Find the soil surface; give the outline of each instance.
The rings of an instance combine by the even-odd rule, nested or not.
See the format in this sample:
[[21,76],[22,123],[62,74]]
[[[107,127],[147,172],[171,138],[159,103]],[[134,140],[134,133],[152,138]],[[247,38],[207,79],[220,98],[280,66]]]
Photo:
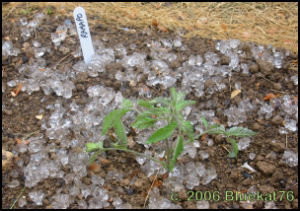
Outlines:
[[[230,149],[231,145],[222,138],[217,136],[212,136],[199,140],[201,144],[200,149],[209,153],[209,159],[204,160],[198,155],[194,160],[215,166],[217,173],[217,178],[207,185],[201,185],[194,187],[193,191],[218,191],[222,194],[229,190],[244,192],[254,185],[260,193],[271,193],[276,192],[278,200],[281,191],[292,191],[295,199],[289,202],[287,199],[274,201],[277,208],[298,208],[298,166],[292,168],[280,160],[286,148],[298,153],[298,137],[297,133],[280,134],[278,129],[284,125],[283,118],[275,118],[277,110],[275,110],[271,119],[261,119],[255,111],[248,116],[246,121],[239,125],[258,132],[247,149],[239,153],[238,159],[228,159],[226,149]],[[2,57],[2,148],[11,152],[16,152],[18,143],[15,139],[21,139],[34,132],[46,135],[45,131],[41,129],[41,121],[35,117],[43,110],[43,119],[48,119],[51,113],[46,107],[56,101],[59,97],[54,94],[46,96],[42,91],[34,92],[30,95],[22,91],[15,97],[10,93],[15,89],[6,85],[8,81],[21,78],[17,68],[24,64],[32,62],[34,57],[30,48],[23,48],[24,40],[20,36],[20,28],[16,21],[7,20],[2,25],[2,39],[12,40],[16,48],[22,49],[18,56]],[[296,59],[297,55],[286,56],[282,68],[278,69],[266,67],[267,64],[257,61],[251,55],[250,49],[245,46],[246,55],[241,62],[248,64],[250,68],[250,75],[244,75],[238,72],[233,72],[232,78],[225,83],[227,88],[213,94],[197,98],[193,93],[189,93],[186,98],[196,100],[195,107],[206,110],[213,109],[218,120],[227,127],[227,117],[222,112],[231,105],[238,105],[244,95],[253,100],[257,98],[262,101],[267,94],[272,93],[279,97],[286,94],[298,97],[298,86],[284,80],[298,73],[289,69],[290,62]],[[141,171],[140,166],[133,155],[122,152],[107,152],[106,157],[102,162],[101,171],[95,172],[89,171],[87,176],[83,179],[83,183],[90,184],[92,174],[97,174],[106,179],[107,171],[116,170],[124,175],[122,180],[109,179],[103,184],[110,197],[120,197],[124,202],[128,202],[134,208],[142,208],[154,177],[149,178]],[[174,39],[176,35],[169,33],[152,30],[142,31],[131,30],[127,31],[117,28],[105,28],[100,25],[90,28],[93,40],[102,40],[106,48],[122,43],[127,50],[127,55],[137,52],[146,53],[147,59],[151,59],[151,53],[147,45],[149,41],[163,38]],[[79,42],[77,37],[68,37],[62,44],[72,50],[66,54],[52,46],[50,33],[54,33],[58,25],[62,24],[67,17],[57,17],[53,16],[47,16],[33,37],[26,41],[30,43],[34,39],[40,42],[43,46],[50,46],[52,51],[44,55],[48,67],[57,66],[58,70],[63,71],[70,68],[83,58],[74,58],[71,54],[78,48]],[[93,78],[84,73],[78,75],[73,81],[76,87],[73,91],[72,98],[80,105],[87,103],[87,88],[94,85],[101,85],[122,92],[124,97],[139,97],[138,88],[146,85],[143,80],[134,86],[114,80],[114,75],[118,70],[125,71],[121,64],[115,63],[106,66],[106,71]],[[30,155],[26,152],[15,157],[12,168],[2,171],[2,208],[9,208],[17,198],[24,186],[25,179],[23,171],[17,164],[19,160],[24,160],[24,167],[29,163]],[[45,179],[33,188],[26,188],[23,194],[26,198],[27,204],[22,208],[51,208],[51,198],[59,188],[64,193],[65,180],[61,179]],[[219,54],[222,65],[228,65],[228,58],[215,50],[215,41],[199,38],[194,38],[189,40],[182,39],[182,43],[186,46],[186,51],[176,52],[178,57],[169,67],[175,70],[192,55],[202,55],[209,51]],[[242,208],[241,202],[221,200],[219,201],[210,201],[210,208]],[[196,208],[196,201],[187,201],[188,189],[179,192],[179,198],[183,200],[173,202],[185,208]],[[29,198],[27,194],[33,190],[43,190],[45,194],[42,206],[37,206]],[[166,176],[158,176],[158,180],[155,184],[165,198],[171,200],[168,188],[163,185]],[[231,89],[237,80],[242,83],[242,93],[230,100]],[[168,95],[168,91],[159,86],[154,87],[148,87],[152,92],[153,97]],[[13,179],[17,179],[21,184],[13,189],[7,186]],[[244,168],[239,167],[246,162],[257,171],[253,173]],[[262,201],[256,201],[252,206],[256,208],[263,208],[266,204]],[[208,146],[208,138],[214,139],[214,146]],[[76,200],[68,208],[79,208]],[[254,160],[249,160],[249,153],[256,153]],[[133,148],[143,152],[144,147],[138,145]],[[210,82],[206,80],[205,89],[211,87]],[[136,181],[130,185],[130,181],[136,176]],[[205,104],[209,99],[213,104],[209,105]],[[76,199],[81,200],[83,195],[78,195]],[[71,99],[63,102],[67,104],[71,103]],[[12,170],[16,174],[15,178],[12,177]],[[175,84],[180,87],[180,81]],[[14,207],[19,208],[18,202]],[[115,208],[111,204],[108,208]],[[183,158],[180,162],[185,163]],[[133,44],[135,48],[131,51]]]

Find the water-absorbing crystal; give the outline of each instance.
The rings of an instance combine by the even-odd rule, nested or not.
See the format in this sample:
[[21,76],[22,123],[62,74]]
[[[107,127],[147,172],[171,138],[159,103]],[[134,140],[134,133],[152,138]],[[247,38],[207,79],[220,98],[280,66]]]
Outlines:
[[90,195],[91,195],[91,191],[89,187],[87,186],[81,186],[81,193],[85,199]]
[[92,198],[87,202],[89,203],[89,207],[87,208],[92,209],[100,209],[104,207],[104,203],[100,200],[96,198]]
[[282,158],[282,159],[288,166],[293,167],[298,166],[298,153],[294,153],[293,151],[289,150],[285,150],[283,155]]
[[21,51],[17,48],[15,48],[14,49],[13,44],[11,41],[7,41],[3,42],[2,40],[2,56],[17,56],[20,52]]
[[74,186],[70,188],[69,192],[71,196],[76,196],[80,194],[80,189],[78,187]]
[[197,209],[209,209],[209,205],[210,206],[208,201],[204,200],[200,200],[202,201],[197,201],[196,205]]
[[204,160],[205,160],[209,158],[209,153],[208,153],[205,151],[199,151],[199,154],[203,161]]
[[278,208],[275,203],[274,201],[266,201],[264,207],[266,209],[278,209]]
[[291,79],[296,87],[298,84],[298,75],[295,75],[291,77]]
[[214,143],[212,139],[208,139],[207,142],[208,147],[209,146],[213,146]]
[[28,24],[28,21],[26,17],[22,17],[22,19],[21,17],[19,21],[22,27],[23,26],[24,26]]
[[273,65],[274,63],[275,68],[280,69],[282,67],[282,63],[283,55],[279,52],[275,52],[274,55],[274,60]]
[[[227,109],[224,112],[225,116],[227,116],[228,122],[228,126],[238,125],[239,124],[247,120],[247,114],[254,110],[257,107],[253,104],[252,104],[248,98],[244,98],[243,101],[242,99],[238,105],[239,106],[232,105]],[[268,115],[273,114],[263,109],[262,112],[263,115],[266,111]]]
[[243,138],[242,138],[238,140],[238,148],[240,151],[244,150],[248,148],[251,141],[251,139],[247,137]]
[[256,170],[247,163],[249,162],[246,162],[240,167],[245,168],[252,172],[256,172]]
[[146,55],[138,53],[134,52],[136,53],[133,53],[133,54],[129,56],[125,56],[122,60],[122,64],[126,67],[127,67],[127,68],[136,66],[143,67],[145,65],[145,61],[144,61],[146,57]]
[[70,198],[68,194],[58,194],[53,197],[52,196],[53,202],[51,204],[52,208],[57,209],[67,209],[69,207],[71,200],[70,202]]
[[35,58],[39,58],[43,56],[44,56],[45,52],[46,52],[46,48],[42,47],[44,48],[35,48],[34,50]]
[[149,209],[181,209],[181,206],[179,205],[174,204],[167,199],[168,198],[162,198],[164,197],[160,196],[159,189],[157,189],[156,187],[152,189],[149,195],[150,195],[149,200]]
[[195,170],[199,177],[203,177],[205,174],[206,169],[205,168],[204,164],[200,162],[196,162],[195,167],[196,167]]
[[98,185],[102,186],[105,182],[105,180],[98,175],[94,175],[93,173],[92,177],[92,181],[93,185]]
[[272,107],[273,106],[266,103],[264,103],[260,108],[260,110],[258,112],[259,115],[264,115],[266,119],[270,119],[272,117],[272,113],[274,110],[274,108]]
[[64,25],[59,25],[57,28],[55,33],[51,33],[51,39],[53,43],[55,46],[59,46],[61,43],[61,42],[65,40],[67,36],[67,30],[68,28]]
[[136,159],[139,164],[142,165],[144,164],[147,158],[143,156],[137,156]]
[[15,179],[13,180],[9,183],[6,185],[10,188],[14,188],[19,186],[20,182],[17,180]]
[[285,128],[289,130],[289,131],[296,132],[298,128],[297,126],[297,122],[296,121],[292,119],[287,118],[284,120],[284,124]]
[[248,75],[249,73],[249,68],[247,64],[243,63],[241,63],[241,67],[242,71],[243,74]]
[[21,36],[25,41],[29,39],[31,37],[31,33],[29,29],[27,28],[21,28]]
[[18,152],[23,153],[25,153],[27,151],[28,147],[26,144],[23,143],[19,144],[18,144],[17,148],[18,146]]
[[57,159],[60,160],[61,164],[64,166],[66,166],[68,164],[69,160],[69,158],[66,150],[62,149],[60,149],[59,151],[58,149],[57,155]]
[[160,165],[157,163],[151,160],[149,160],[147,159],[143,166],[141,168],[144,173],[145,171],[146,176],[149,177],[152,175],[153,175],[160,169]]
[[24,196],[22,197],[18,200],[18,206],[22,208],[23,207],[28,204],[27,203],[25,196],[24,198]]
[[188,63],[188,65],[192,66],[196,64],[196,57],[193,55],[192,54],[189,58]]
[[168,48],[172,48],[173,44],[171,40],[166,39],[162,39],[160,40],[161,42],[164,46],[164,47]]
[[82,200],[80,200],[77,202],[80,209],[87,209],[88,207],[86,201]]
[[112,205],[117,209],[121,209],[121,206],[123,202],[121,198],[119,197],[115,197],[113,200],[113,201]]
[[186,182],[186,187],[189,189],[193,189],[193,187],[197,186],[201,183],[200,182],[199,178],[195,170],[196,166],[195,168],[195,163],[193,162],[189,162],[186,166],[186,176],[185,180]]
[[204,57],[206,61],[207,64],[211,64],[214,65],[218,64],[218,63],[220,59],[218,55],[212,52],[206,52],[204,55]]
[[37,48],[41,47],[41,43],[36,40],[34,40],[33,39],[32,44],[35,48]]
[[186,154],[188,154],[190,158],[194,159],[195,158],[197,153],[197,149],[194,147],[193,143],[189,144],[184,145],[184,149],[182,154],[179,156],[182,156]]
[[109,198],[109,196],[106,190],[96,186],[94,188],[93,194],[92,192],[93,197],[99,200],[103,201],[107,201]]
[[254,160],[254,159],[256,156],[256,154],[252,152],[250,153],[249,154],[249,158],[250,160]]
[[229,65],[229,67],[233,68],[231,69],[236,69],[238,66],[239,62],[239,58],[237,54],[232,54],[230,58],[231,59]]
[[182,42],[180,37],[176,37],[173,42],[174,47],[176,47],[177,48],[182,46]]
[[43,191],[39,190],[40,191],[33,191],[29,193],[29,198],[37,205],[43,205],[43,202],[42,202],[44,198],[45,195]]
[[217,176],[216,169],[213,167],[209,167],[211,168],[207,168],[203,177],[201,181],[202,184],[205,185],[209,184],[213,179],[217,178]]

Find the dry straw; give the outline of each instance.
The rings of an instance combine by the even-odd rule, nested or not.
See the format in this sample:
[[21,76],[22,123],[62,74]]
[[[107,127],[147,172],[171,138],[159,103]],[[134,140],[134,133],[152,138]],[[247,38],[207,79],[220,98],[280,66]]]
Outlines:
[[74,3],[70,2],[60,3],[47,2],[39,3],[34,2],[30,3],[15,3],[4,4],[2,11],[2,18],[6,18],[23,15],[21,11],[27,8],[32,11],[45,10],[50,7],[54,9],[54,15],[60,14],[72,17],[72,10],[77,6],[84,7],[89,17],[89,24],[101,23],[103,25],[114,25],[120,27],[124,27],[141,29],[158,24],[158,28],[164,31],[173,31],[181,34],[188,38],[197,36],[214,39],[237,39],[248,42],[253,42],[265,45],[272,44],[273,46],[287,49],[297,54],[298,52],[298,2],[286,2],[234,3],[230,2],[210,3],[141,3],[136,2],[132,3],[82,3],[78,2]]

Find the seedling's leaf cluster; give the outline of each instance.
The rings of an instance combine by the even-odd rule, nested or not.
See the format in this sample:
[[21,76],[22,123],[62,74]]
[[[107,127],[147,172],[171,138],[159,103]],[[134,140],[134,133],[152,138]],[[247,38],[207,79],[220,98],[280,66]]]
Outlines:
[[133,104],[130,100],[126,99],[125,99],[122,104],[122,105],[121,109],[117,109],[112,111],[104,118],[102,126],[102,135],[105,135],[108,131],[109,129],[113,128],[120,142],[119,145],[123,146],[127,146],[128,142],[124,126],[122,122],[122,119],[125,114],[129,111],[130,111],[133,105]]
[[235,139],[231,138],[232,136],[239,137],[247,137],[256,135],[257,133],[249,129],[241,127],[233,127],[227,130],[224,129],[226,128],[222,125],[218,124],[213,124],[210,126],[208,126],[208,124],[204,117],[202,117],[201,120],[203,124],[206,129],[204,132],[204,134],[221,134],[223,135],[231,142],[232,146],[232,150],[229,152],[228,157],[233,158],[237,158],[238,154],[238,144],[237,144]]
[[173,153],[173,156],[169,167],[171,171],[172,171],[175,165],[177,159],[179,155],[183,152],[184,146],[183,141],[183,137],[181,136],[179,136],[175,149]]
[[[179,156],[182,154],[185,144],[192,142],[199,137],[205,134],[222,134],[232,143],[232,150],[228,156],[232,158],[236,158],[238,154],[238,146],[236,140],[231,137],[246,137],[256,135],[256,133],[246,128],[240,127],[233,127],[227,130],[223,125],[217,124],[209,125],[207,121],[204,117],[200,119],[206,130],[201,134],[197,136],[194,135],[193,126],[190,121],[185,120],[182,114],[182,110],[186,107],[195,104],[195,101],[185,100],[185,95],[181,92],[176,92],[175,88],[171,88],[169,98],[158,97],[148,101],[140,99],[136,102],[139,109],[135,107],[131,101],[127,99],[124,100],[120,109],[112,110],[104,119],[102,125],[102,135],[107,134],[110,129],[113,129],[118,139],[118,143],[113,143],[112,148],[104,148],[102,142],[86,144],[86,152],[95,152],[91,157],[90,161],[93,162],[97,155],[106,150],[122,150],[140,155],[142,154],[129,149],[128,148],[128,141],[122,119],[128,111],[135,111],[137,114],[135,121],[130,125],[134,128],[141,130],[149,128],[156,128],[157,130],[147,139],[146,144],[155,144],[159,142],[165,141],[166,144],[161,146],[166,146],[166,155],[163,161],[148,156],[148,158],[160,163],[170,172],[172,171]],[[162,120],[167,122],[166,126],[157,129],[157,122]],[[170,146],[174,146],[173,141],[177,141],[174,149]]]
[[256,135],[257,133],[249,129],[241,127],[234,127],[230,128],[230,129],[226,131],[226,136],[231,137],[229,136],[243,137],[247,137]]
[[147,144],[155,143],[159,141],[164,140],[170,137],[173,133],[177,126],[177,123],[175,122],[171,122],[171,123],[164,127],[159,129],[149,137],[146,143]]
[[146,144],[153,144],[162,141],[170,139],[175,133],[178,137],[175,149],[166,149],[167,153],[166,163],[166,167],[170,172],[174,167],[175,163],[179,155],[182,153],[184,144],[184,137],[187,137],[190,141],[194,140],[193,126],[189,121],[185,121],[181,112],[187,106],[195,104],[195,101],[185,100],[185,95],[180,92],[176,92],[175,88],[171,88],[170,92],[171,98],[165,98],[159,97],[149,101],[142,100],[138,100],[137,104],[145,110],[137,116],[136,120],[131,126],[138,129],[145,129],[154,126],[158,120],[164,120],[168,122],[166,126],[158,129],[150,136],[146,142]]

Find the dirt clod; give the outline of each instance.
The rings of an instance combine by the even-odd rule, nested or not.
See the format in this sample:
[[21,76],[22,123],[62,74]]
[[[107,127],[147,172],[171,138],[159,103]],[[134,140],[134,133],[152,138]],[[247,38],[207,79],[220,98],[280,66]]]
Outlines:
[[256,164],[259,170],[263,172],[264,174],[269,175],[273,174],[276,167],[272,164],[268,162],[262,161],[258,161],[260,162],[256,162],[258,163]]

